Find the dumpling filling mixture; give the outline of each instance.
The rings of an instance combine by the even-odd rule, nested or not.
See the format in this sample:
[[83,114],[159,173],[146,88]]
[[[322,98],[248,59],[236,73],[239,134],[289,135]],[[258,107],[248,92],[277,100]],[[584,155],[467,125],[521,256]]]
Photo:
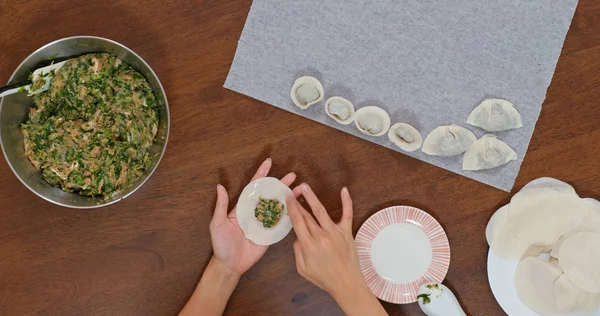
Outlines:
[[255,216],[257,220],[263,224],[263,227],[270,228],[277,224],[279,220],[284,209],[284,205],[280,201],[276,199],[263,199],[261,196],[257,205],[255,209]]
[[151,165],[152,159],[148,150],[154,142],[158,127],[158,116],[156,108],[156,99],[151,88],[145,78],[130,66],[110,54],[104,53],[95,53],[81,56],[67,62],[56,73],[51,82],[49,91],[33,96],[33,104],[27,120],[21,127],[24,137],[25,153],[35,167],[42,172],[43,178],[50,184],[61,188],[65,191],[87,196],[98,196],[107,197],[111,194],[132,184]]

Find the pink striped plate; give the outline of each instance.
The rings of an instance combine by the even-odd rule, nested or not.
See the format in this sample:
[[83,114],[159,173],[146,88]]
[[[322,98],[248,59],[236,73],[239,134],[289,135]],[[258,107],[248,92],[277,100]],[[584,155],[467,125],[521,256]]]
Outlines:
[[355,238],[361,270],[368,285],[373,293],[380,299],[391,303],[400,304],[412,303],[417,301],[417,291],[422,284],[434,282],[441,283],[447,274],[450,260],[450,249],[447,237],[442,227],[431,215],[419,209],[408,206],[394,206],[382,210],[374,214],[362,225]]

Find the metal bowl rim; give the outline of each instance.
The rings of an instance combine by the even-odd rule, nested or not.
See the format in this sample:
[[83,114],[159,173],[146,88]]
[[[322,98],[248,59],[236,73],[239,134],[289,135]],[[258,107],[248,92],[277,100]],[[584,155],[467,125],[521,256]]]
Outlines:
[[[0,129],[0,146],[6,161],[13,173],[20,181],[27,188],[36,195],[47,201],[60,206],[76,209],[91,209],[98,208],[114,204],[128,197],[142,187],[154,173],[161,161],[167,148],[170,130],[170,114],[168,100],[162,84],[159,78],[149,64],[135,52],[128,47],[116,41],[101,37],[95,36],[80,35],[76,36],[67,37],[55,40],[37,49],[26,57],[15,70],[9,79],[8,84],[12,81],[16,75],[18,70],[34,55],[38,52],[57,43],[69,40],[85,38],[86,39],[94,39],[109,42],[122,47],[132,54],[148,68],[153,76],[157,81],[165,101],[167,127],[166,125],[165,141],[159,158],[154,166],[145,177],[145,179],[129,192],[120,198],[115,200],[88,206],[76,206],[58,202],[40,194],[31,188],[15,170],[9,160],[3,144]],[[4,97],[0,102],[0,110],[4,105]]]

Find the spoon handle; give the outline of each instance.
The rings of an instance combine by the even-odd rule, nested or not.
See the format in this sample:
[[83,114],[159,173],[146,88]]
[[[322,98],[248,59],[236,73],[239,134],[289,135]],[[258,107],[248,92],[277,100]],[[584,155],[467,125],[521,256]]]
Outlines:
[[2,97],[18,92],[21,88],[33,83],[29,80],[26,81],[24,81],[9,85],[0,88],[0,97]]

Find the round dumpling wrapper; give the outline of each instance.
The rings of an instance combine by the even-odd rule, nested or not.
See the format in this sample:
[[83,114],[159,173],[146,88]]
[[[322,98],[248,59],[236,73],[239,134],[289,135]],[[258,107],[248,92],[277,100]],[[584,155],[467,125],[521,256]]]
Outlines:
[[591,313],[597,310],[598,306],[598,296],[599,295],[587,292],[573,284],[567,276],[563,274],[554,282],[554,303],[556,307],[556,312],[561,313],[584,312]]
[[522,191],[537,188],[546,188],[553,189],[560,193],[574,196],[579,197],[575,190],[571,185],[567,183],[554,178],[548,177],[543,177],[534,180],[525,185],[521,190]]
[[572,209],[572,217],[569,225],[567,229],[567,234],[571,233],[576,232],[579,226],[583,222],[584,218],[584,207],[578,202],[583,202],[578,200],[579,196],[571,185],[567,183],[554,178],[548,177],[543,177],[532,181],[525,185],[521,190],[521,192],[524,191],[539,188],[545,188],[554,190],[559,193],[563,194],[571,198],[575,199],[574,202],[580,206]]
[[584,198],[583,201],[583,210],[581,213],[583,216],[583,218],[578,226],[574,229],[568,233],[562,236],[552,247],[551,256],[558,258],[559,256],[559,250],[561,246],[565,239],[576,233],[581,232],[595,232],[600,233],[600,202],[594,199],[590,198]]
[[[276,178],[267,177],[253,181],[245,187],[240,196],[236,208],[236,216],[238,223],[245,235],[245,237],[258,245],[270,245],[276,243],[285,238],[292,228],[292,225],[287,210],[286,197],[293,195],[291,189]],[[259,201],[260,196],[264,199],[277,199],[283,204],[284,208],[279,220],[273,227],[267,228],[255,218],[255,209]]]
[[518,238],[524,242],[536,246],[544,247],[553,245],[561,236],[579,226],[583,217],[582,212],[582,200],[578,197],[562,194],[553,189],[545,188],[532,188],[527,190],[523,190],[515,195],[511,200],[509,212],[508,228],[513,231]]
[[595,232],[580,232],[572,235],[565,239],[560,247],[558,255],[559,265],[564,272],[575,285],[588,292],[600,294],[600,234]]
[[590,198],[586,198],[582,200],[585,207],[583,219],[580,226],[576,229],[579,231],[587,231],[600,233],[600,202],[594,199]]
[[517,293],[521,301],[529,308],[539,313],[552,315],[558,313],[556,305],[554,301],[554,283],[562,275],[562,271],[557,266],[536,257],[527,257],[518,264],[514,281]]
[[493,252],[498,255],[505,258],[520,260],[525,257],[538,255],[545,250],[544,247],[533,246],[524,242],[517,238],[513,232],[507,228],[509,205],[505,205],[493,214],[492,218],[490,219],[486,228],[486,237],[488,244]]

